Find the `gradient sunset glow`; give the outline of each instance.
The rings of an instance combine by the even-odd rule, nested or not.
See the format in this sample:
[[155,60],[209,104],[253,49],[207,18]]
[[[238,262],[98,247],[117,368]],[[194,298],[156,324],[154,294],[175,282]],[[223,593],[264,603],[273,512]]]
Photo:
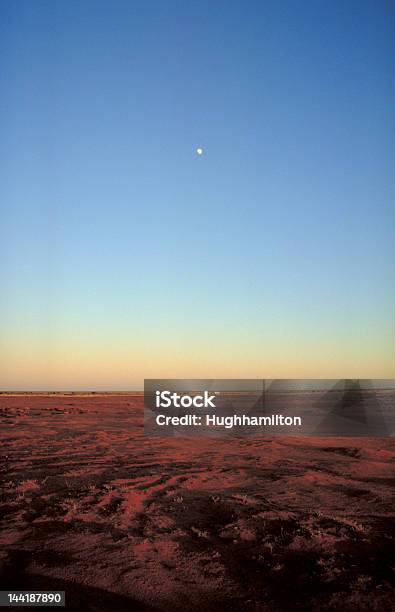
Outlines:
[[144,378],[395,378],[394,179],[394,120],[395,8],[388,2],[164,2],[6,2],[0,8],[1,147],[0,222],[1,331],[0,388],[4,390],[141,390]]

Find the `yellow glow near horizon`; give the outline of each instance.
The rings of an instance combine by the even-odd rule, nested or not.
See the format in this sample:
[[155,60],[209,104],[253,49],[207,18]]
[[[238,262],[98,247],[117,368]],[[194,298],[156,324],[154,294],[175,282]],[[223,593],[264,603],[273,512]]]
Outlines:
[[20,343],[9,344],[0,359],[0,390],[137,390],[142,388],[144,378],[395,378],[394,356],[389,346],[385,352],[381,346],[364,346],[363,342],[353,344],[346,349],[329,341],[318,343],[307,342],[302,346],[283,339],[264,348],[250,341],[234,343],[230,337],[214,344],[207,340],[183,342],[178,338],[161,349],[155,342],[129,341],[121,345],[108,339],[71,339],[54,344]]

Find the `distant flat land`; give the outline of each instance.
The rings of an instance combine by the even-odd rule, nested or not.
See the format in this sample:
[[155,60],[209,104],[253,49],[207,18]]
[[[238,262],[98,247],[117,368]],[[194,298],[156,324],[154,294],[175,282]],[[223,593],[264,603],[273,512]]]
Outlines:
[[1,588],[66,590],[67,609],[118,610],[250,610],[254,611],[325,610],[391,610],[394,602],[394,470],[395,440],[390,438],[193,438],[146,438],[143,433],[143,394],[75,393],[1,393],[0,398],[0,481],[0,558]]

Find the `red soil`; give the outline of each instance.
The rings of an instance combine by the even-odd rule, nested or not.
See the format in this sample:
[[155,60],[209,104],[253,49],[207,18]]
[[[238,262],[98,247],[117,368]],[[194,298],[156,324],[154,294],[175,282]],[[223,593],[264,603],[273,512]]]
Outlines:
[[1,449],[0,546],[1,588],[66,590],[67,609],[116,610],[370,610],[391,610],[394,599],[394,564],[389,553],[393,552],[393,497],[395,444],[392,438],[329,439],[305,438],[162,439],[144,437],[142,396],[128,394],[66,395],[2,394],[0,398]]

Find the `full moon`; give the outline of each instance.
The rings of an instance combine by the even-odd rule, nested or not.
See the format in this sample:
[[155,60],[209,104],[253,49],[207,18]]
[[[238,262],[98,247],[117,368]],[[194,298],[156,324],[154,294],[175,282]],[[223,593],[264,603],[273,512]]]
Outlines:
[[199,147],[196,150],[197,153],[200,157],[203,153],[203,149]]

